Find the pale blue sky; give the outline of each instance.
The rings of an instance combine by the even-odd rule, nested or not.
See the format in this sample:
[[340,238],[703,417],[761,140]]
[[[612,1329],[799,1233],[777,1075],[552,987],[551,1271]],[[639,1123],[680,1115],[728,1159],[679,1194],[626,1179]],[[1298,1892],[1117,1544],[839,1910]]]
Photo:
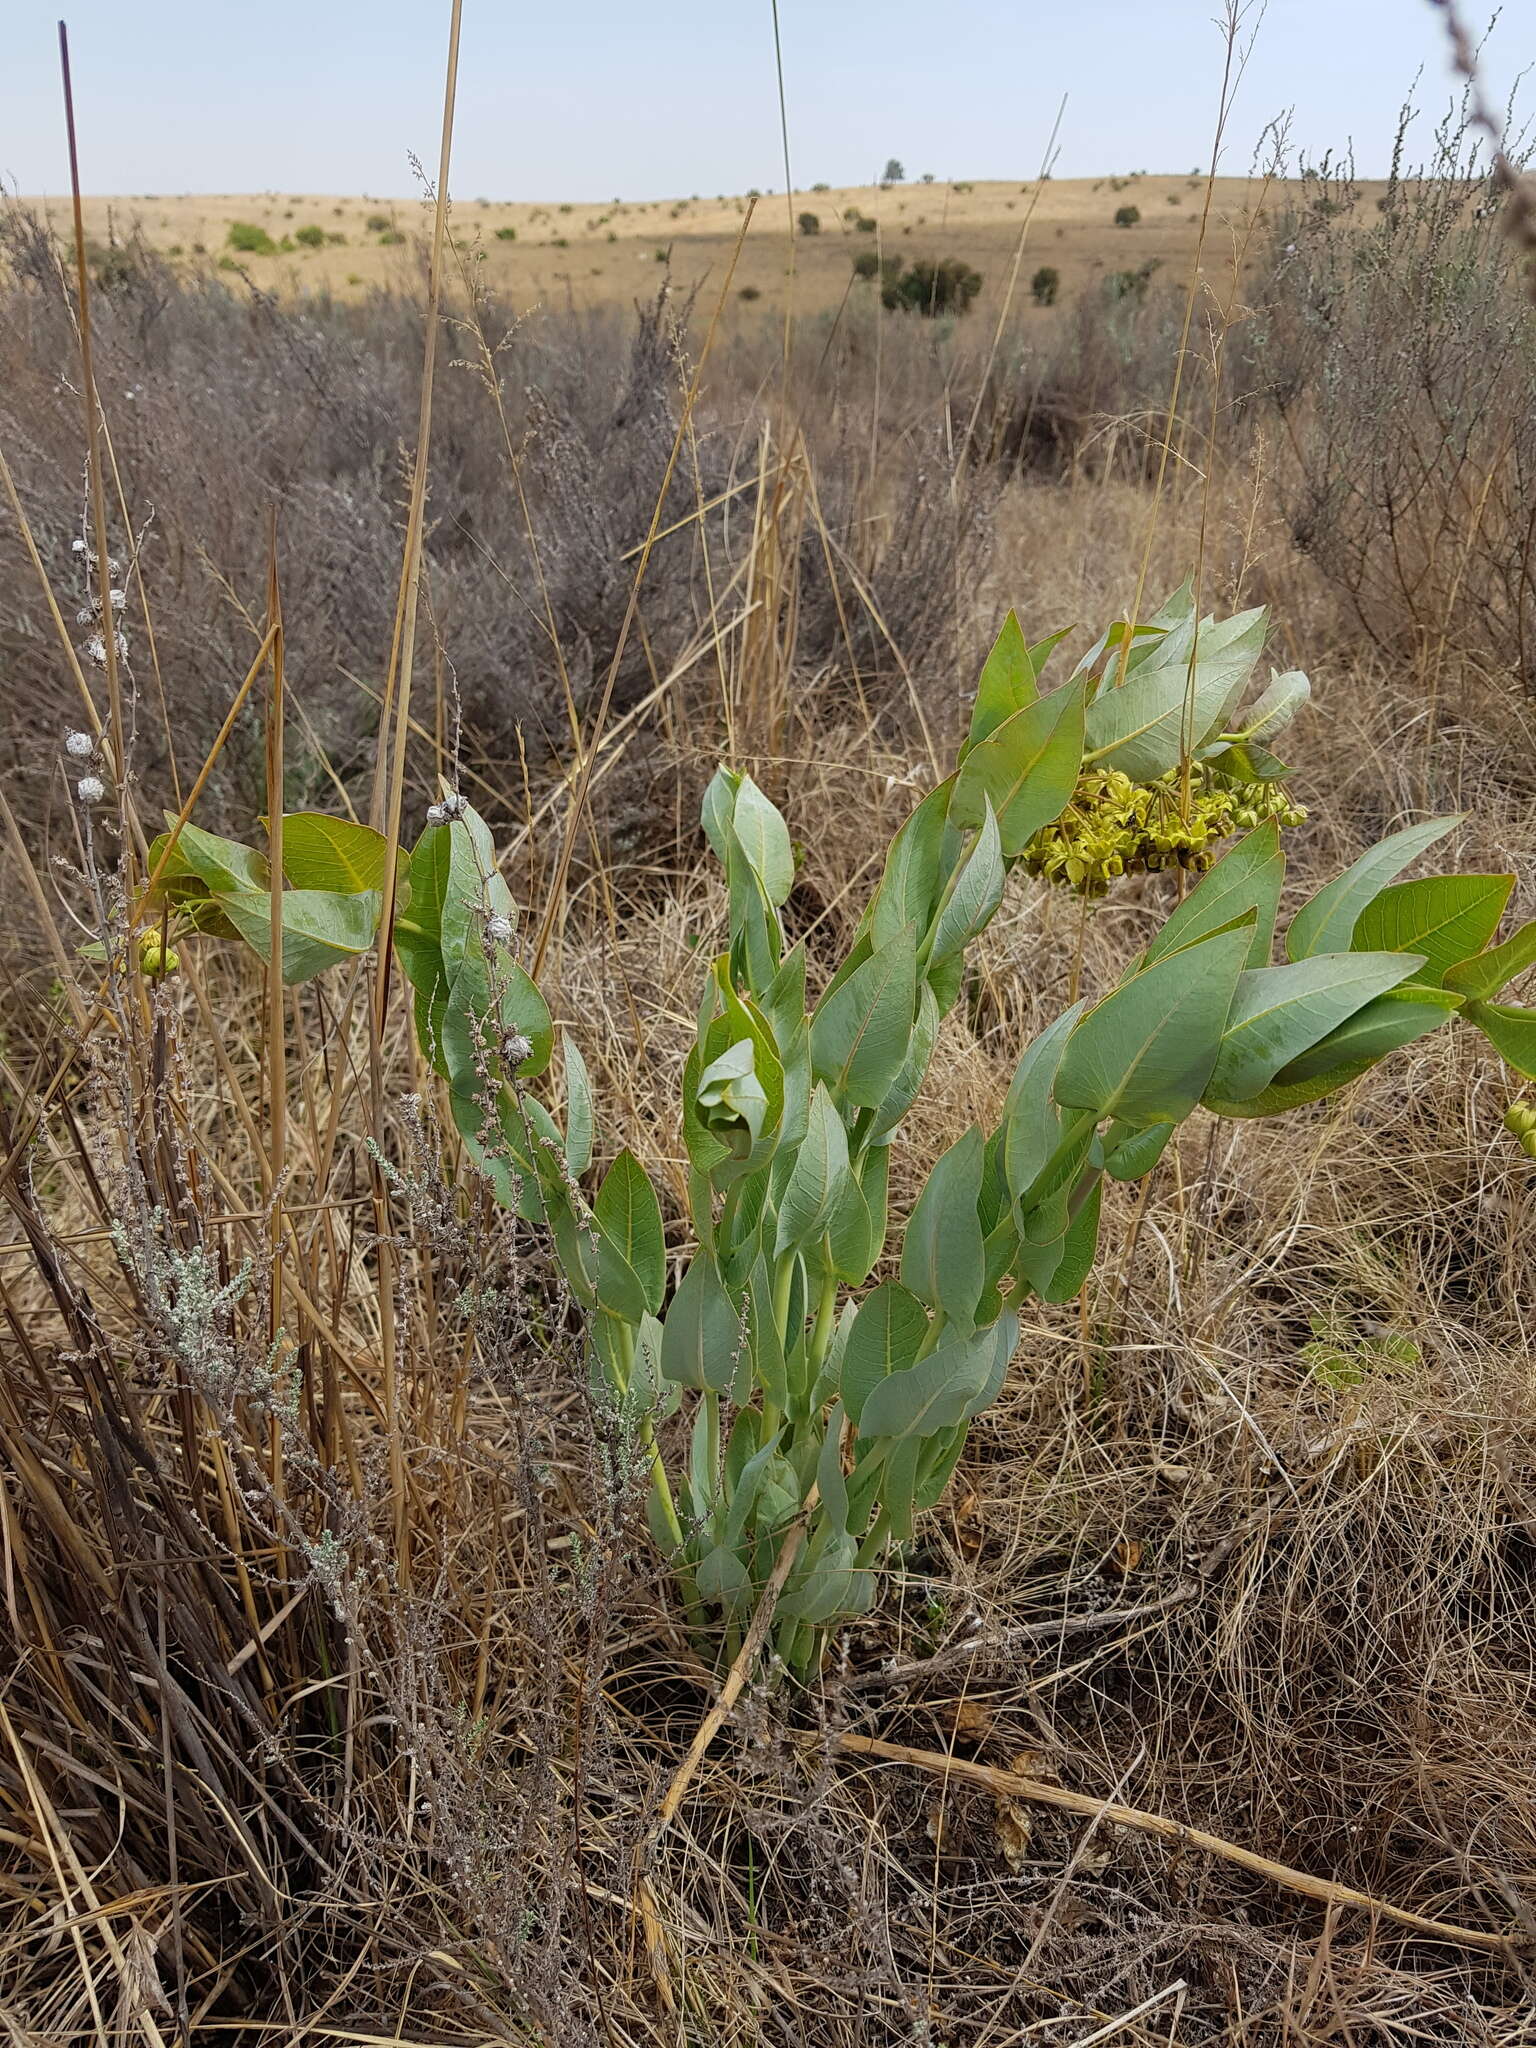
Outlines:
[[[867,181],[893,153],[911,176],[1026,178],[1035,172],[1061,93],[1068,92],[1058,174],[1186,170],[1206,158],[1222,58],[1213,0],[779,0],[795,183]],[[68,6],[85,189],[98,193],[255,192],[410,194],[409,150],[435,163],[447,0],[75,0]],[[648,198],[783,187],[769,0],[533,0],[467,0],[452,189],[460,198]],[[1363,174],[1385,169],[1396,109],[1420,69],[1426,131],[1451,93],[1441,22],[1426,0],[1269,0],[1232,126],[1224,168],[1245,171],[1257,134],[1271,115],[1293,108],[1295,144],[1308,155],[1353,140]],[[24,192],[61,192],[67,184],[56,66],[56,5],[9,0],[0,93],[0,175]],[[1487,50],[1490,84],[1502,96],[1536,54],[1536,0],[1506,0]]]

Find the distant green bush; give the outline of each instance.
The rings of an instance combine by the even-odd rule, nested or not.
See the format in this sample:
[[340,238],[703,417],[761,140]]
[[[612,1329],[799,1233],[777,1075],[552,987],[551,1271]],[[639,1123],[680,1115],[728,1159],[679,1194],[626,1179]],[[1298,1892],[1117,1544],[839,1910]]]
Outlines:
[[800,233],[804,236],[811,236],[818,235],[822,229],[819,216],[813,212],[803,211],[796,217]]
[[398,245],[403,243],[406,238],[403,232],[392,227],[380,233],[378,238],[381,245]]
[[380,213],[373,213],[368,216],[365,223],[366,232],[381,234],[387,231],[391,224],[388,216]]
[[319,248],[324,246],[326,238],[325,230],[317,225],[309,224],[295,231],[294,239],[299,245],[309,248]]
[[495,230],[496,239],[507,242],[514,242],[517,238],[517,231],[515,226],[501,226]]
[[917,258],[904,270],[898,258],[883,265],[882,304],[891,310],[915,311],[926,317],[966,313],[983,286],[983,275],[958,258],[936,260]]
[[872,234],[877,231],[878,223],[875,218],[863,215],[859,215],[854,218],[853,224],[855,231],[862,234]]
[[231,248],[246,254],[270,254],[276,252],[276,245],[268,232],[258,224],[236,221],[230,224],[227,240]]
[[1031,278],[1031,293],[1036,304],[1047,306],[1055,304],[1059,288],[1060,273],[1054,266],[1041,265]]
[[1132,203],[1118,207],[1114,215],[1114,223],[1117,227],[1129,229],[1138,224],[1141,218],[1139,208]]

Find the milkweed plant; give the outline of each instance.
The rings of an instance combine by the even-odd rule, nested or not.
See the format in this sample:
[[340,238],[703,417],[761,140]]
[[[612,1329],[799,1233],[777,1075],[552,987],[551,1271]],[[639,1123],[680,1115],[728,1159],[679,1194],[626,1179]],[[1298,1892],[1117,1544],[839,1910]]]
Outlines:
[[[1243,707],[1268,625],[1264,611],[1198,620],[1187,586],[1153,621],[1112,627],[1060,686],[1042,691],[1042,670],[1063,634],[1030,646],[1011,613],[984,667],[957,765],[898,829],[848,954],[812,1002],[804,944],[787,945],[781,917],[796,865],[784,819],[749,775],[722,767],[707,789],[701,821],[728,887],[729,945],[706,967],[679,1103],[692,1250],[669,1261],[661,1202],[643,1161],[627,1148],[594,1174],[599,1114],[578,1044],[563,1036],[563,1116],[541,1090],[554,1050],[549,1007],[517,957],[517,916],[486,824],[460,795],[444,795],[403,864],[392,941],[413,992],[416,1035],[466,1147],[503,1203],[549,1231],[571,1293],[586,1311],[592,1371],[649,1476],[649,1524],[692,1623],[715,1623],[732,1652],[778,1566],[775,1649],[790,1671],[811,1672],[834,1625],[871,1607],[881,1561],[943,1493],[975,1417],[998,1397],[1018,1341],[1024,1301],[1065,1302],[1081,1289],[1096,1257],[1103,1181],[1145,1176],[1197,1106],[1232,1119],[1277,1115],[1341,1089],[1391,1053],[1459,1017],[1481,1030],[1512,1069],[1536,1077],[1536,1012],[1495,1000],[1536,957],[1536,922],[1497,941],[1512,875],[1398,876],[1459,821],[1439,818],[1389,834],[1297,911],[1274,959],[1284,826],[1298,819],[1269,744],[1308,696],[1305,676],[1281,673]],[[996,1128],[970,1126],[938,1158],[904,1223],[888,1212],[889,1163],[980,938],[1018,865],[1092,897],[1131,870],[1179,867],[1194,884],[1104,997],[1066,1008],[1021,1054]],[[388,850],[382,834],[313,812],[283,820],[282,976],[296,983],[377,944]],[[273,880],[259,851],[175,823],[154,846],[142,965],[165,968],[191,932],[239,938],[270,958]]]

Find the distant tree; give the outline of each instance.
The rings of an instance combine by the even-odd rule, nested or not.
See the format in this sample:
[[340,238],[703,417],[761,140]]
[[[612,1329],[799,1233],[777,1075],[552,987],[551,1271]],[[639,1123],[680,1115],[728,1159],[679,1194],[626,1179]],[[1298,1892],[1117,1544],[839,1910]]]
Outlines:
[[900,258],[888,259],[882,267],[882,304],[889,310],[915,311],[926,317],[965,313],[983,286],[983,276],[960,259],[946,258],[936,262],[918,257],[904,270]]
[[888,159],[880,182],[885,185],[904,182],[905,178],[904,168],[900,160],[893,157]]
[[803,211],[797,215],[797,222],[800,233],[804,236],[811,236],[818,235],[821,230],[820,218],[815,212]]
[[1056,301],[1060,280],[1059,271],[1053,266],[1041,265],[1031,278],[1031,291],[1035,303],[1045,306],[1053,305]]
[[922,174],[921,181],[925,184],[931,184],[935,182],[935,175],[931,172]]
[[1132,203],[1118,207],[1114,215],[1114,225],[1121,228],[1129,229],[1139,223],[1141,217],[1139,208]]
[[830,186],[824,181],[819,181],[813,184],[812,189],[813,193],[821,193],[830,190]]
[[878,223],[874,217],[860,215],[856,215],[853,224],[855,231],[862,234],[872,234],[877,231]]

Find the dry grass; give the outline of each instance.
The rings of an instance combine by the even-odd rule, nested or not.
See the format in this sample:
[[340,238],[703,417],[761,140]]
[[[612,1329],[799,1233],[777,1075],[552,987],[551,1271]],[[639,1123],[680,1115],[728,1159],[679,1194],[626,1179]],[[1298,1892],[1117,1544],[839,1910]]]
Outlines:
[[[47,722],[20,705],[6,741],[28,773],[4,859],[11,925],[0,1083],[0,1602],[0,2014],[15,2044],[372,2041],[992,2048],[1099,2041],[1347,2048],[1426,2041],[1531,2048],[1529,1953],[1536,1934],[1536,1417],[1528,1326],[1534,1171],[1499,1129],[1501,1073],[1440,1038],[1283,1126],[1193,1124],[1150,1184],[1114,1193],[1101,1267],[1078,1306],[1033,1313],[1004,1397],[978,1424],[955,1484],[808,1696],[749,1690],[635,1889],[636,1859],[668,1780],[713,1697],[644,1535],[634,1449],[589,1397],[578,1319],[537,1236],[495,1210],[439,1130],[397,1001],[378,1028],[370,968],[294,993],[275,1060],[269,991],[247,955],[197,942],[162,983],[81,965],[76,940],[120,929],[136,824],[170,783],[145,630],[174,642],[176,585],[155,571],[128,611],[141,778],[85,840],[57,770],[60,654],[32,649]],[[752,349],[716,362],[685,453],[686,503],[733,496],[658,562],[556,916],[546,989],[594,1072],[606,1153],[633,1142],[680,1197],[672,1111],[699,971],[725,921],[694,818],[701,779],[727,746],[781,798],[806,856],[787,912],[823,975],[844,948],[885,841],[954,739],[975,644],[1009,601],[1045,630],[1178,580],[1201,543],[1207,603],[1270,595],[1321,699],[1295,750],[1313,823],[1295,837],[1290,886],[1299,897],[1390,823],[1452,805],[1468,811],[1458,861],[1516,870],[1522,914],[1536,914],[1535,787],[1517,708],[1474,666],[1429,704],[1418,678],[1361,657],[1317,568],[1293,552],[1259,444],[1210,485],[1181,464],[1149,544],[1142,470],[1075,464],[1059,482],[941,461],[920,352],[892,347],[878,409],[855,351],[786,418],[754,389]],[[613,484],[575,403],[542,444],[522,418],[500,448],[449,398],[434,505],[503,464],[504,525],[482,538],[493,590],[597,573],[622,593],[678,413],[680,366],[654,323],[630,357],[644,427],[622,472],[624,513],[568,506]],[[997,1105],[1018,1050],[1081,981],[1104,988],[1167,907],[1147,880],[1092,910],[1026,886],[990,929],[892,1181],[903,1203],[957,1124]],[[571,771],[550,697],[517,728],[471,691],[450,561],[428,549],[410,786],[463,755],[500,797],[532,923],[548,909]],[[1186,1824],[1415,1913],[1508,1939],[1490,1954],[1307,1899],[1214,1857],[844,1746],[855,1735],[961,1757]],[[260,639],[259,554],[248,538],[208,561],[240,598],[215,659],[170,673],[170,728],[225,704]],[[371,740],[304,664],[305,617],[288,605],[290,724],[331,793],[363,790]],[[345,589],[378,675],[390,620],[387,481],[374,487]],[[56,577],[69,525],[44,480],[65,433],[36,376],[23,494]],[[561,645],[587,719],[622,609],[610,600]],[[306,330],[306,370],[360,436],[338,330]],[[248,833],[272,750],[256,724],[218,797]],[[58,315],[12,297],[10,359],[50,359]],[[573,321],[546,358],[579,385],[593,330]],[[305,591],[324,556],[323,522],[283,574]],[[268,365],[299,342],[277,315],[251,346]],[[19,556],[5,568],[13,618],[37,606]],[[518,483],[530,478],[533,540],[518,532]],[[167,323],[223,317],[168,299]],[[278,1158],[273,1075],[287,1078]]]
[[[325,292],[351,298],[380,286],[410,289],[417,275],[416,239],[424,233],[423,207],[414,200],[271,194],[87,197],[86,235],[103,249],[136,236],[193,271],[229,255],[264,290],[300,297]],[[587,204],[458,200],[454,224],[490,287],[523,310],[535,304],[626,308],[654,288],[657,251],[670,251],[672,273],[684,292],[715,283],[728,265],[747,201],[728,196]],[[909,258],[957,256],[982,271],[987,287],[975,310],[989,324],[1002,298],[1033,185],[997,181],[913,183],[885,188],[857,186],[795,192],[791,210],[817,214],[821,232],[796,236],[793,303],[804,313],[836,311],[847,287],[851,256],[876,245]],[[1104,273],[1153,261],[1175,277],[1186,273],[1195,245],[1205,179],[1147,174],[1127,179],[1050,179],[1035,206],[1018,298],[1028,304],[1027,279],[1039,263],[1061,271],[1063,302]],[[760,295],[743,310],[782,317],[788,278],[785,198],[781,192],[758,203],[733,287]],[[1254,208],[1284,208],[1288,188],[1232,176],[1216,183],[1215,217],[1223,258],[1229,241],[1242,239]],[[251,257],[229,248],[229,229],[237,221],[261,227],[276,244],[307,226],[346,242]],[[42,198],[24,198],[68,238],[68,206]],[[1117,207],[1137,206],[1142,220],[1130,231],[1112,225]],[[404,243],[382,242],[374,220],[385,219]],[[848,214],[879,223],[875,232],[859,232]],[[1054,326],[1055,315],[1037,310],[1036,325]],[[1385,188],[1378,183],[1363,188],[1370,202]]]

